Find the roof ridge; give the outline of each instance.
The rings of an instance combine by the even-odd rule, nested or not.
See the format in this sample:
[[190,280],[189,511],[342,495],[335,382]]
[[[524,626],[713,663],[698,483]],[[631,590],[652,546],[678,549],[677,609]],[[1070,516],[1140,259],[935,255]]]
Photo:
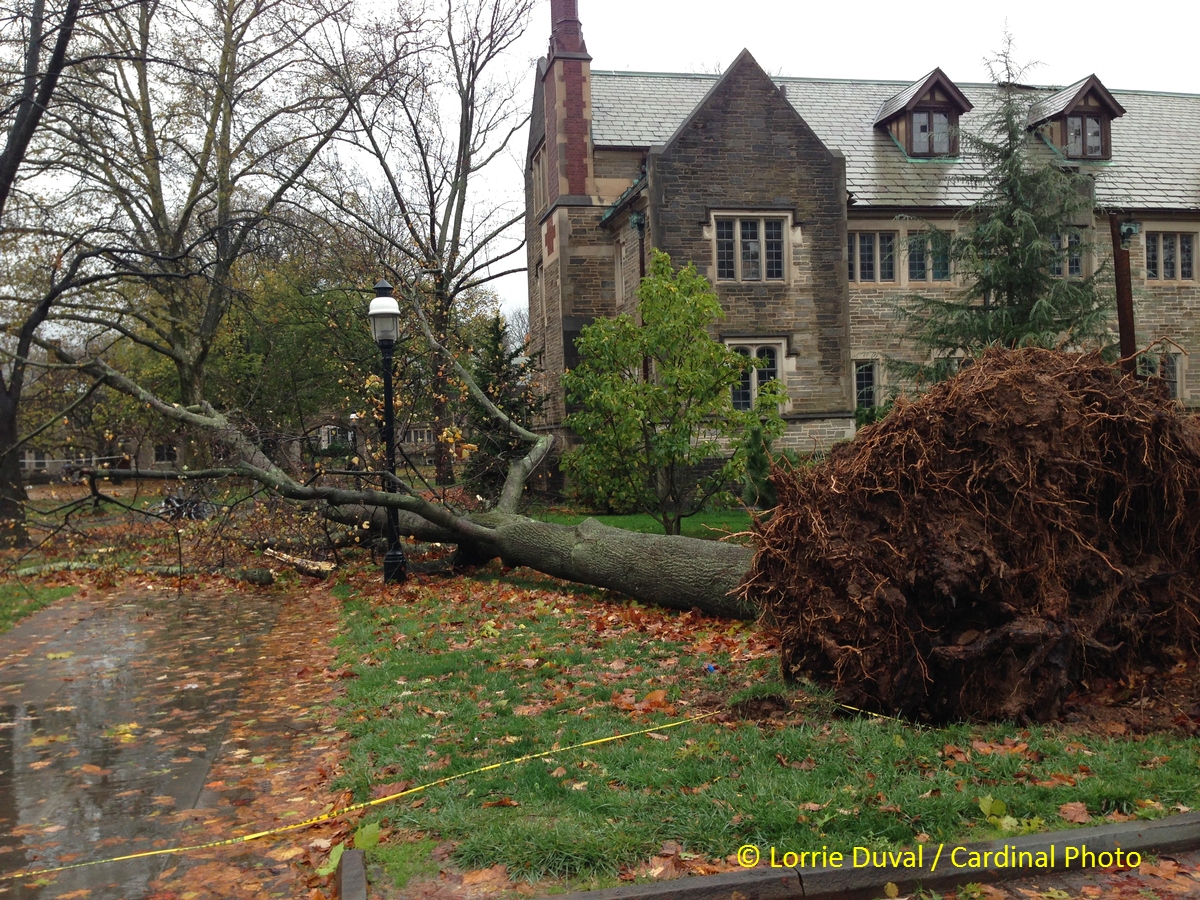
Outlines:
[[[914,82],[898,79],[843,78],[782,75],[771,75],[772,82],[817,83],[888,86],[893,85],[909,86]],[[593,68],[590,74],[606,76],[627,76],[659,78],[676,78],[717,81],[723,73],[669,72],[656,72],[632,70],[610,70]],[[1190,98],[1200,98],[1200,92],[1155,90],[1132,88],[1109,88],[1112,94],[1134,94],[1144,96],[1156,96]],[[1019,86],[1029,90],[1059,92],[1081,82],[1077,81],[1067,85],[1041,84]],[[977,82],[955,81],[960,88],[996,88],[995,82]]]

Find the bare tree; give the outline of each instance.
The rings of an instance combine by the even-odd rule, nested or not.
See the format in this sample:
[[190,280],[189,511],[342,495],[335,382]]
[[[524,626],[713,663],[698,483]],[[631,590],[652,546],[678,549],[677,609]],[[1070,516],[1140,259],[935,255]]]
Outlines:
[[[528,123],[521,84],[496,71],[525,28],[536,0],[467,0],[445,4],[443,13],[423,23],[420,66],[405,68],[386,65],[397,39],[394,25],[379,25],[372,35],[370,46],[381,77],[373,90],[354,96],[352,126],[341,136],[352,148],[353,167],[342,170],[320,187],[331,215],[378,245],[382,262],[402,295],[421,306],[438,341],[452,346],[455,305],[491,280],[524,269],[518,258],[524,242],[516,226],[523,220],[523,203],[479,202],[485,177],[492,168],[510,161],[510,142]],[[433,416],[438,434],[451,423],[452,367],[441,359],[434,369]],[[450,447],[439,441],[436,454],[437,482],[454,483]]]
[[348,4],[335,0],[331,7],[318,0],[255,0],[239,3],[216,0],[141,0],[94,23],[86,36],[103,62],[73,81],[70,114],[58,117],[54,129],[64,148],[58,167],[87,186],[117,215],[129,240],[104,247],[104,256],[115,269],[138,272],[136,281],[101,305],[90,295],[61,302],[57,318],[121,335],[170,359],[177,373],[179,401],[190,406],[203,400],[205,368],[225,315],[242,292],[241,268],[281,230],[290,226],[289,213],[304,174],[345,125],[360,91],[408,55],[407,30],[399,26],[388,52],[369,62],[383,68],[372,69],[346,49],[356,40]]
[[[77,177],[94,179],[111,195],[139,241],[128,250],[159,265],[107,307],[82,298],[67,313],[72,321],[115,332],[171,356],[179,370],[183,403],[157,393],[117,369],[100,352],[79,354],[57,346],[58,358],[186,428],[207,430],[224,448],[221,466],[188,477],[231,475],[252,478],[287,498],[324,505],[329,517],[360,521],[390,507],[400,510],[404,533],[458,544],[468,560],[497,557],[565,578],[612,588],[671,606],[728,614],[747,612],[730,594],[748,567],[751,552],[743,547],[685,538],[634,534],[589,522],[574,529],[537,522],[516,513],[527,479],[549,456],[554,438],[525,429],[497,409],[456,356],[450,326],[455,308],[493,279],[519,267],[505,263],[521,250],[520,211],[476,202],[486,168],[499,160],[526,119],[517,107],[517,86],[490,79],[490,68],[520,34],[533,0],[470,0],[434,21],[415,23],[412,31],[374,30],[370,58],[353,57],[370,75],[338,84],[345,109],[321,106],[325,128],[286,132],[296,137],[273,152],[250,152],[296,105],[236,141],[230,132],[247,124],[237,118],[236,93],[214,73],[207,93],[182,48],[169,66],[152,48],[157,5],[136,6],[137,14],[104,32],[114,47],[134,47],[149,60],[98,84],[88,109],[96,110],[98,98],[116,112],[62,132],[78,148]],[[236,285],[237,268],[271,220],[263,210],[279,212],[316,154],[337,134],[348,146],[346,159],[309,183],[326,205],[393,264],[391,274],[421,334],[439,362],[443,384],[464,384],[475,400],[527,444],[528,452],[512,463],[496,509],[474,516],[427,499],[417,488],[381,472],[373,476],[398,490],[351,490],[324,473],[305,481],[285,471],[237,425],[236,411],[216,409],[197,373]],[[160,89],[193,118],[190,130],[156,113],[166,101],[149,87],[156,66],[191,79]],[[99,177],[86,171],[88,133],[106,143],[96,158]],[[361,182],[364,150],[384,187],[383,195]],[[396,65],[400,48],[420,48],[409,66]],[[329,73],[349,71],[346,55],[326,64]],[[270,56],[258,72],[279,70],[282,56]]]
[[[27,540],[19,450],[23,442],[18,433],[19,408],[29,375],[29,356],[36,337],[54,307],[70,291],[101,279],[88,266],[93,257],[86,227],[65,235],[51,225],[70,204],[71,191],[40,184],[39,190],[22,191],[22,181],[36,183],[46,173],[38,160],[31,161],[65,73],[79,61],[71,53],[79,22],[103,13],[104,7],[84,6],[81,0],[68,0],[60,4],[34,0],[30,6],[17,0],[3,14],[0,44],[0,125],[5,133],[0,156],[0,256],[4,268],[1,295],[5,363],[0,372],[0,545],[21,545]],[[27,246],[24,239],[32,235],[37,238],[36,247]]]

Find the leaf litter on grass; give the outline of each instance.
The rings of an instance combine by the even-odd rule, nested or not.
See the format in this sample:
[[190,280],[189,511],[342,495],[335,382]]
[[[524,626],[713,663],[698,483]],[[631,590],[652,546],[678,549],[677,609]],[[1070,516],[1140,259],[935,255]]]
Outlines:
[[[356,737],[344,784],[365,799],[381,784],[430,779],[422,768],[437,763],[439,777],[545,750],[550,757],[432,789],[402,808],[370,813],[402,835],[424,835],[455,848],[433,883],[446,887],[454,874],[504,865],[512,884],[600,884],[718,870],[734,865],[727,857],[743,842],[799,843],[815,839],[898,847],[920,840],[974,840],[1068,825],[1059,807],[1081,801],[1093,819],[1162,815],[1138,801],[1199,800],[1195,775],[1196,742],[1148,734],[1127,739],[1051,727],[969,726],[926,729],[884,719],[857,718],[816,687],[777,684],[771,676],[778,648],[771,633],[743,624],[650,608],[594,589],[579,589],[541,576],[484,571],[473,577],[417,581],[387,592],[365,588],[347,604],[345,661],[355,665],[357,679],[350,681],[346,721]],[[708,721],[571,753],[559,750],[588,739],[637,730],[703,712],[720,713]],[[977,807],[986,794],[1005,801],[1010,810],[992,822]],[[495,634],[479,640],[480,622],[488,622]],[[683,856],[662,852],[674,843]]]

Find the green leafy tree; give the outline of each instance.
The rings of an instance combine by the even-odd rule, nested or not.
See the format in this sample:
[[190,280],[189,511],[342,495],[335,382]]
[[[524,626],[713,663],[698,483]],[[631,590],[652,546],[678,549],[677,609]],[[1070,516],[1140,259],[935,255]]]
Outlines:
[[996,100],[979,132],[963,132],[959,139],[966,155],[974,158],[982,172],[966,179],[982,193],[965,216],[956,236],[934,230],[931,240],[946,247],[956,272],[967,285],[956,297],[911,296],[901,311],[907,320],[909,336],[929,357],[916,369],[935,379],[950,372],[951,357],[976,355],[988,346],[1087,346],[1105,342],[1111,303],[1098,286],[1102,271],[1071,273],[1071,258],[1084,259],[1089,248],[1086,224],[1093,218],[1092,177],[1064,164],[1056,150],[1027,129],[1031,108],[1042,96],[1020,85],[1026,70],[1013,62],[1011,38],[1006,36],[1004,49],[989,64]]
[[[482,334],[474,341],[469,368],[480,388],[497,407],[521,426],[530,429],[545,400],[537,393],[534,379],[539,369],[539,358],[527,356],[524,347],[512,341],[510,325],[498,314],[490,318]],[[465,479],[469,487],[491,504],[499,498],[511,463],[527,454],[527,445],[478,401],[468,397],[466,411],[468,436],[476,448],[467,459],[463,469]]]
[[604,507],[640,509],[655,518],[668,534],[679,534],[682,519],[699,512],[714,494],[741,480],[745,467],[747,430],[758,422],[767,436],[781,435],[784,426],[777,407],[787,398],[782,385],[774,380],[761,383],[753,410],[735,411],[731,393],[746,369],[758,363],[712,340],[706,329],[723,316],[720,305],[707,280],[690,265],[676,272],[668,255],[656,251],[639,291],[639,323],[629,314],[598,321],[584,329],[576,343],[582,357],[579,367],[563,375],[569,401],[579,407],[565,420],[583,442],[563,460],[567,474],[585,498]]

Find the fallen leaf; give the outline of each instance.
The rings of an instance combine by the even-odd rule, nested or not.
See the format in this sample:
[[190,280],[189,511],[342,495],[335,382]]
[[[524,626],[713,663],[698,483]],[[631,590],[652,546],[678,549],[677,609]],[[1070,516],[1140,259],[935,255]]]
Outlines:
[[502,863],[489,868],[469,871],[463,874],[461,883],[465,886],[493,885],[508,884],[507,867]]
[[394,796],[402,793],[412,786],[413,782],[408,780],[397,782],[372,786],[371,795],[372,799],[379,799],[385,797]]
[[1059,814],[1064,820],[1072,823],[1081,824],[1089,822],[1091,818],[1089,814],[1085,803],[1078,801],[1062,804],[1059,808]]
[[668,735],[666,735],[654,732],[648,732],[646,735],[648,738],[660,741],[669,741],[670,739]]
[[482,808],[509,807],[519,807],[520,803],[509,797],[503,797],[498,800],[492,801],[487,801],[482,804]]

